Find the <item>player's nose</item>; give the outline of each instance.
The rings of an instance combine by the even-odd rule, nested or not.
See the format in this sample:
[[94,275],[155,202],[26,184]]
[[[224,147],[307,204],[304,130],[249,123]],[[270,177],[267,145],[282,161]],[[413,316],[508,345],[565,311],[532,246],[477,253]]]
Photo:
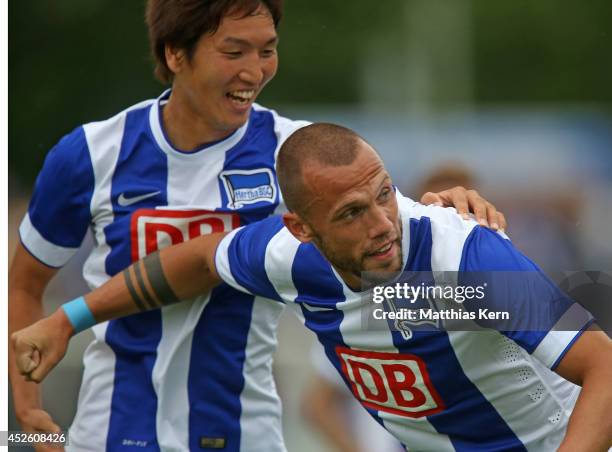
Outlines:
[[261,84],[265,77],[265,69],[264,65],[260,60],[259,56],[253,56],[247,60],[239,73],[239,77],[241,81],[245,82],[251,85],[257,86]]
[[381,206],[375,206],[371,211],[371,213],[368,226],[369,236],[370,239],[375,239],[386,236],[391,234],[393,230],[393,223],[388,216],[388,211]]

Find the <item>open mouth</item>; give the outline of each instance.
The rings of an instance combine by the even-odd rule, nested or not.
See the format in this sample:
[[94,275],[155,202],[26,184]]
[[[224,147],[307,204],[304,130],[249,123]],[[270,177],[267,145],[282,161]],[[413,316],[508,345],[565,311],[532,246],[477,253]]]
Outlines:
[[227,97],[234,102],[240,105],[246,105],[253,99],[255,94],[255,90],[234,90],[236,91],[231,91],[226,94]]
[[382,256],[388,253],[391,249],[394,243],[394,241],[390,241],[392,242],[389,242],[385,245],[374,251],[368,254],[371,256]]

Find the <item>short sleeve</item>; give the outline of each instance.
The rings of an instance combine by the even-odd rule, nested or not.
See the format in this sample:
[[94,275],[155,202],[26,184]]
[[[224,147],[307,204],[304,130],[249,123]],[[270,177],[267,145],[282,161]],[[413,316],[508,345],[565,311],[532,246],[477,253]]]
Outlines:
[[82,243],[91,220],[90,205],[94,188],[94,174],[83,128],[79,127],[61,139],[59,143],[48,153],[42,169],[37,178],[28,211],[19,228],[20,239],[25,248],[37,259],[46,265],[53,267],[61,267],[69,260]]
[[233,287],[244,292],[278,301],[282,301],[279,295],[270,280],[265,264],[268,247],[271,240],[283,227],[281,217],[271,217],[259,222],[253,223],[233,231],[221,240],[217,248],[215,256],[215,264],[217,272],[224,281]]
[[[486,285],[486,296],[481,303],[473,301],[466,303],[466,308],[473,310],[484,308],[492,312],[508,312],[511,320],[505,324],[492,321],[478,321],[483,326],[496,328],[523,348],[548,367],[554,369],[561,359],[580,335],[594,320],[589,312],[572,300],[534,263],[516,249],[509,240],[490,230],[479,226],[474,228],[465,243],[460,268],[460,284],[465,286]],[[499,328],[502,324],[511,328]]]

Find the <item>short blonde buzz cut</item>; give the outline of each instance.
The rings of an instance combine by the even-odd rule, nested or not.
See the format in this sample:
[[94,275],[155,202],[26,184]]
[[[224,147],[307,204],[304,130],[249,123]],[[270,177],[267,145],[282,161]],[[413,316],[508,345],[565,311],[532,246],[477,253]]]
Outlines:
[[334,167],[350,165],[357,158],[360,142],[366,141],[353,131],[345,127],[329,123],[315,123],[299,129],[290,136],[281,147],[277,159],[277,175],[281,192],[288,209],[302,216],[306,213],[303,208],[308,204],[307,199],[309,191],[304,182],[302,169],[309,162],[314,162],[321,165]]

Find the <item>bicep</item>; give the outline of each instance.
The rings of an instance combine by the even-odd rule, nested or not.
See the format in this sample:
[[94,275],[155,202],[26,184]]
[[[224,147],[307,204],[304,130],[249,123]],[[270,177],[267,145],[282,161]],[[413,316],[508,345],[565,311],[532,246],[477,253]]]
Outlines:
[[18,243],[9,271],[9,290],[12,294],[17,291],[26,293],[35,297],[41,298],[45,289],[49,282],[57,272],[58,269],[47,265],[38,260],[26,249],[22,243]]
[[602,366],[612,367],[612,340],[602,331],[597,326],[593,325],[579,336],[568,350],[554,371],[564,378],[576,384],[581,385],[586,374],[592,369]]
[[169,285],[179,299],[186,299],[209,291],[222,281],[215,266],[215,254],[218,245],[226,234],[222,233],[201,236],[184,243],[163,249],[160,253],[160,260],[164,275]]
[[8,309],[9,327],[10,332],[26,327],[43,316],[43,307],[42,300],[44,292],[49,282],[57,272],[57,269],[48,266],[35,259],[25,248],[21,243],[19,243],[12,261],[9,273]]

